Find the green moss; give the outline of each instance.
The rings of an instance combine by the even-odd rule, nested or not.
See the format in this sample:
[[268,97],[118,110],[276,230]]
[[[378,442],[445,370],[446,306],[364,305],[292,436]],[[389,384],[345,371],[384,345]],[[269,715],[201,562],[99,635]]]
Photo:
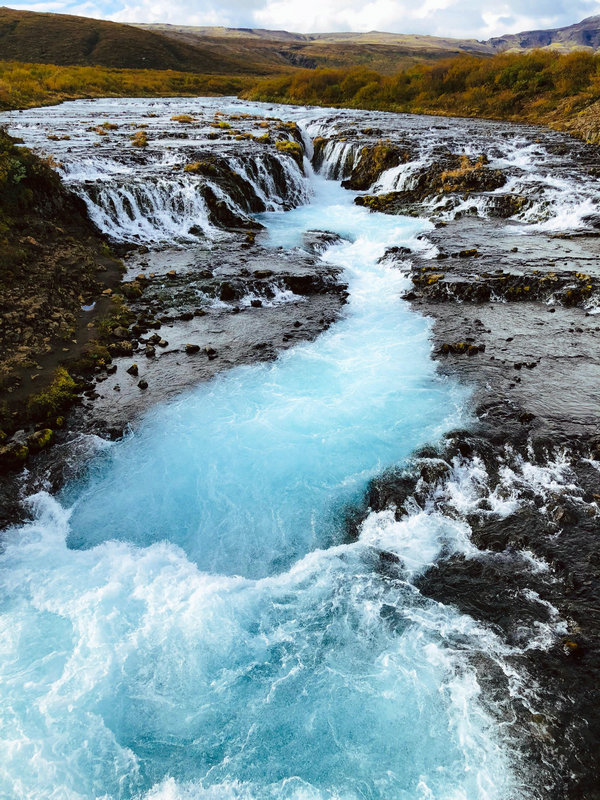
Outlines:
[[[98,341],[92,341],[84,348],[82,354],[76,361],[72,362],[72,368],[83,373],[93,371],[98,367],[104,367],[113,360],[106,346]],[[57,422],[57,427],[60,427]]]
[[55,417],[62,411],[70,406],[74,401],[77,390],[76,383],[65,368],[60,367],[56,370],[54,378],[50,385],[44,390],[30,397],[27,406],[27,412],[30,419],[39,420],[48,420]]
[[146,132],[142,130],[138,130],[131,138],[131,142],[133,146],[138,147],[148,147],[148,140]]
[[50,445],[54,437],[54,433],[52,429],[46,428],[36,432],[30,436],[29,436],[27,440],[30,451],[39,451]]
[[218,171],[214,164],[206,161],[200,161],[187,164],[184,167],[184,171],[188,173],[208,175],[211,176],[217,175]]
[[276,142],[275,146],[278,151],[290,154],[291,155],[302,155],[302,148],[298,143],[289,141],[280,141]]

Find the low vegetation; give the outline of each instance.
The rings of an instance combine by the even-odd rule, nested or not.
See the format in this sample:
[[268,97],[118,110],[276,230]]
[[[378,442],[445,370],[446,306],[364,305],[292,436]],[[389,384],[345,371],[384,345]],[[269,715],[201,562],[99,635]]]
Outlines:
[[366,68],[310,70],[263,80],[243,95],[249,99],[276,102],[358,108],[403,112],[494,118],[542,123],[565,128],[592,141],[600,142],[600,110],[594,106],[600,99],[600,55],[579,51],[563,55],[547,51],[536,51],[526,54],[502,54],[489,58],[460,56],[431,65],[418,65],[392,76],[384,75]]
[[223,76],[159,70],[110,69],[102,67],[82,66],[60,66],[0,61],[0,110],[16,109],[55,104],[69,99],[103,97],[124,97],[197,96],[232,95],[250,87],[256,81],[246,76]]

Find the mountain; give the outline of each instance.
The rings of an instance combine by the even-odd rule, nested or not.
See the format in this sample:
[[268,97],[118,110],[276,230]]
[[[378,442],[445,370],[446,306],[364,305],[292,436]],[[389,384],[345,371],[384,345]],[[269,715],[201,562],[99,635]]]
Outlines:
[[568,51],[585,48],[595,51],[600,48],[600,16],[592,16],[570,26],[554,29],[529,31],[493,38],[488,43],[497,51],[504,51],[517,52],[545,48],[561,51]]
[[47,63],[65,66],[101,66],[114,68],[151,69],[216,74],[268,74],[282,69],[287,63],[284,59],[271,56],[266,59],[257,53],[251,60],[240,55],[223,53],[216,44],[209,41],[196,43],[192,46],[183,41],[177,41],[160,33],[123,24],[69,15],[23,11],[0,7],[0,60],[17,60],[22,62]]
[[124,24],[75,16],[0,8],[0,60],[55,64],[61,66],[99,66],[113,68],[167,70],[214,75],[247,76],[267,76],[302,68],[364,66],[385,74],[392,74],[418,63],[430,62],[460,54],[490,56],[498,52],[522,52],[536,48],[547,48],[564,51],[582,48],[595,50],[600,48],[600,15],[570,26],[552,30],[531,31],[497,37],[486,42],[421,35],[399,34],[374,31],[366,33],[341,32],[306,34],[250,28],[197,27],[163,24]]
[[340,67],[363,65],[383,73],[390,74],[409,67],[418,62],[431,61],[463,53],[479,55],[491,55],[494,51],[490,45],[476,41],[418,35],[378,32],[360,33],[344,32],[305,34],[249,28],[232,28],[162,24],[135,24],[136,28],[161,34],[176,42],[193,46],[206,46],[209,42],[233,58],[258,57],[264,60],[278,58],[292,67]]

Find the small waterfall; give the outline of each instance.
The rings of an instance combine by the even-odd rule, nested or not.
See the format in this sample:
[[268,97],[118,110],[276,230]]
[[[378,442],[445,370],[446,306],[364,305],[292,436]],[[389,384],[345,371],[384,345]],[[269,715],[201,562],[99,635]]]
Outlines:
[[198,185],[192,178],[183,177],[175,179],[160,178],[155,180],[126,180],[122,178],[76,184],[72,186],[85,201],[91,218],[98,228],[117,241],[152,242],[156,243],[172,240],[192,240],[201,235],[213,238],[218,232],[209,219],[207,207]]
[[127,166],[118,174],[114,164],[110,163],[107,171],[102,173],[101,163],[95,162],[91,176],[82,181],[82,171],[65,170],[65,177],[75,192],[85,200],[91,218],[101,230],[117,241],[151,242],[155,243],[218,237],[220,230],[211,216],[203,194],[204,187],[210,187],[215,195],[226,204],[236,216],[246,220],[250,210],[288,210],[309,200],[309,184],[296,162],[286,154],[266,153],[251,157],[232,156],[228,161],[232,170],[245,180],[248,196],[242,199],[239,194],[234,198],[227,191],[227,183],[218,173],[212,180],[192,173],[176,175],[137,174]]
[[257,198],[261,200],[266,211],[288,210],[309,201],[310,195],[310,185],[295,161],[288,156],[270,153],[251,158],[235,156],[230,160],[234,170],[240,174],[252,187]]
[[360,150],[360,146],[357,142],[340,140],[333,139],[325,143],[321,152],[315,154],[316,165],[321,174],[328,179],[341,180],[348,177],[357,163]]

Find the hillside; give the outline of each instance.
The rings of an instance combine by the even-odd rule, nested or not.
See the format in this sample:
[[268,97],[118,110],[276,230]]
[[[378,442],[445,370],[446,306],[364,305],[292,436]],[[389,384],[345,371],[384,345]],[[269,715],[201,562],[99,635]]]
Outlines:
[[68,15],[19,11],[2,7],[0,11],[0,59],[65,66],[101,66],[111,68],[169,70],[210,74],[267,74],[284,69],[286,65],[285,59],[266,60],[258,54],[250,60],[247,55],[223,53],[215,42],[196,43],[194,47],[152,31],[112,22]]
[[254,61],[263,61],[275,65],[285,63],[291,66],[311,68],[326,67],[367,66],[386,74],[391,74],[416,64],[465,53],[484,56],[493,54],[493,47],[477,41],[405,34],[397,34],[381,32],[357,33],[346,32],[306,34],[258,29],[248,29],[199,27],[162,24],[137,24],[132,27],[151,32],[159,33],[180,44],[197,47],[213,46],[233,59],[249,58]]
[[488,58],[498,52],[525,52],[539,47],[565,52],[583,48],[596,51],[600,46],[600,17],[591,17],[566,28],[524,32],[495,38],[487,41],[373,31],[366,33],[337,32],[309,34],[249,28],[233,28],[160,24],[123,24],[69,15],[21,11],[0,7],[0,60],[66,66],[93,66],[124,69],[170,70],[208,75],[244,76],[271,76],[300,69],[366,67],[385,75],[391,75],[419,64],[434,63],[452,56],[469,55]]
[[579,51],[566,54],[537,50],[530,53],[501,53],[486,59],[463,55],[432,65],[421,64],[391,76],[363,68],[316,70],[304,71],[263,80],[244,95],[250,99],[273,102],[370,109],[398,112],[486,118],[545,124],[571,133],[588,141],[600,144],[600,87],[597,76],[600,69],[600,55]]
[[529,31],[493,38],[488,43],[497,51],[507,51],[514,52],[545,48],[566,52],[576,49],[587,48],[596,52],[600,47],[600,16],[594,16],[585,19],[578,23],[566,27],[555,29]]

